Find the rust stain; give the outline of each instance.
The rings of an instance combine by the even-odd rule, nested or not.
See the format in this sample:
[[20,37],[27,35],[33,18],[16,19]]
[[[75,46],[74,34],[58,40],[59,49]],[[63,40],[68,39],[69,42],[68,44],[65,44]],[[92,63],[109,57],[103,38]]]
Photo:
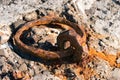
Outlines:
[[106,54],[101,52],[99,52],[92,48],[90,48],[89,51],[89,55],[92,55],[93,57],[93,55],[105,60],[108,61],[111,66],[120,67],[120,64],[117,64],[116,62],[117,56],[115,55]]

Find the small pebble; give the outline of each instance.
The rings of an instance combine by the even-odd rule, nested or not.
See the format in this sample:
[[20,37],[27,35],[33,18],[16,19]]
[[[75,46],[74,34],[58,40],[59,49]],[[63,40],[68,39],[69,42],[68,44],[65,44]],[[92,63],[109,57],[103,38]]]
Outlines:
[[0,49],[0,56],[5,56],[5,54],[4,49]]
[[39,74],[35,76],[34,76],[33,80],[40,80],[38,79],[45,80],[61,80],[61,79],[53,75],[48,71],[42,71],[44,72]]
[[33,69],[29,69],[29,72],[32,77],[34,74],[35,74]]
[[24,18],[26,21],[30,21],[38,19],[37,18],[37,14],[34,10],[34,12],[29,13],[24,16]]
[[20,71],[26,71],[27,70],[27,66],[24,62],[19,68]]
[[[25,21],[21,19],[18,19],[17,21],[13,23],[13,25],[15,28],[15,29],[19,27],[20,26],[25,23]],[[14,30],[14,29],[13,28],[13,30]]]
[[13,74],[14,79],[22,79],[24,77],[24,73],[20,71],[14,71]]
[[35,74],[39,74],[40,73],[39,66],[34,66]]
[[11,30],[9,26],[0,26],[0,44],[2,44],[6,43],[9,39],[11,35]]
[[9,64],[4,62],[3,64],[2,71],[4,73],[6,73],[13,70],[13,67]]
[[14,62],[18,62],[20,65],[23,64],[24,61],[20,59],[17,61]]
[[32,67],[36,64],[35,63],[34,61],[30,61],[30,67]]

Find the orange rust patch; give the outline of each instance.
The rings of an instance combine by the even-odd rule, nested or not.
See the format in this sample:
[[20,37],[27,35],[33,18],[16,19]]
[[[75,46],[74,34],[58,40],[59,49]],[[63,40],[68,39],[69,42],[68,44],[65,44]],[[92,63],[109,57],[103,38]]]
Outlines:
[[107,61],[108,61],[111,66],[120,67],[120,64],[117,64],[116,62],[117,56],[103,53],[101,52],[99,52],[92,48],[90,48],[89,51],[89,55],[92,56],[96,56]]
[[87,68],[83,70],[84,79],[87,80],[89,80],[91,76],[95,75],[95,74],[94,70],[90,69],[91,68]]
[[[79,76],[80,76],[85,80],[87,80],[93,75],[95,75],[95,71],[90,68],[89,69],[86,65],[86,67],[82,68],[84,67],[80,67],[75,70],[76,75]],[[84,77],[82,77],[82,76],[83,76]]]

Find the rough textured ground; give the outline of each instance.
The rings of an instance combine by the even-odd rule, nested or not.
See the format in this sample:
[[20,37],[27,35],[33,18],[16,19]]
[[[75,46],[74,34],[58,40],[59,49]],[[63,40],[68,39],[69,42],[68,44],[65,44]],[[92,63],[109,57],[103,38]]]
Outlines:
[[98,44],[102,45],[100,46],[102,47],[98,48],[99,51],[99,48],[101,52],[101,50],[105,51],[105,49],[107,53],[110,53],[116,55],[117,52],[119,52],[120,47],[119,43],[120,45],[120,36],[118,34],[120,33],[119,28],[120,30],[120,24],[119,26],[120,20],[120,8],[119,1],[111,0],[106,0],[104,3],[104,0],[102,0],[94,2],[93,6],[90,9],[86,11],[88,17],[90,21],[90,26],[94,31],[98,33],[107,36],[103,38],[99,40],[98,40],[97,44],[95,42],[96,47],[97,45]]
[[[120,24],[120,0],[31,0],[33,1],[27,0],[1,0],[0,3],[0,80],[119,80],[120,78],[119,73],[120,75],[120,56],[119,52],[120,48],[120,35],[119,37],[120,30],[119,32]],[[87,43],[89,47],[89,55],[91,56],[86,57],[83,61],[78,64],[74,62],[71,61],[73,61],[73,57],[71,56],[65,59],[60,60],[56,61],[46,61],[28,54],[22,52],[15,46],[13,44],[12,38],[15,33],[17,30],[19,28],[27,22],[40,18],[43,16],[47,15],[50,11],[54,12],[72,22],[79,23],[77,24],[81,24],[84,22],[87,26],[88,31],[87,31],[89,34]],[[57,63],[60,62],[59,64]]]

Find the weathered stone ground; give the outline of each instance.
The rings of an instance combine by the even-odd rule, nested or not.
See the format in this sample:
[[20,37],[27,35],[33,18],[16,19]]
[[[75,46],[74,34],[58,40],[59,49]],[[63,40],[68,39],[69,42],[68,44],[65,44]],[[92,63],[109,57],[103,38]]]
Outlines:
[[[120,74],[120,37],[119,35],[120,31],[120,0],[30,0],[1,0],[0,3],[0,80],[119,80],[120,78],[119,74]],[[71,56],[65,59],[58,61],[46,61],[28,54],[21,52],[18,48],[13,45],[13,41],[12,38],[17,30],[23,25],[27,22],[40,18],[43,16],[47,15],[50,11],[54,12],[72,22],[74,22],[79,24],[84,23],[87,25],[86,29],[89,34],[88,38],[87,43],[89,47],[89,54],[90,56],[85,59],[79,64],[71,61],[73,61]],[[58,64],[57,65],[58,62],[62,62]]]

